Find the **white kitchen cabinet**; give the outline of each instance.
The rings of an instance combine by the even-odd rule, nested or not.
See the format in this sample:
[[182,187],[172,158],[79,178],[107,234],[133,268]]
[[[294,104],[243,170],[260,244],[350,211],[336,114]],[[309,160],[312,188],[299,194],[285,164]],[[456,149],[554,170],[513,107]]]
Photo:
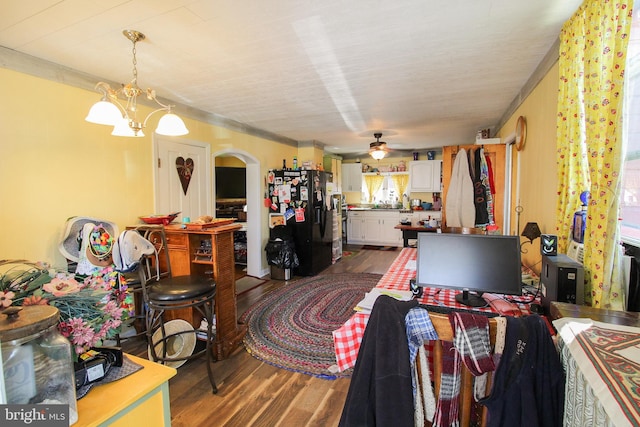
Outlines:
[[344,163],[341,165],[342,175],[342,192],[355,192],[362,193],[362,165],[359,163]]
[[398,211],[366,210],[368,211],[349,211],[347,223],[347,238],[349,244],[364,244],[384,246],[402,246],[402,232],[394,228],[399,222],[400,215]]
[[410,174],[409,181],[409,188],[411,192],[442,192],[442,187],[441,174],[442,164],[442,160],[425,160],[423,161],[414,161],[410,162],[409,167]]
[[349,211],[347,219],[347,244],[362,244],[364,240],[363,236],[364,224],[364,211]]

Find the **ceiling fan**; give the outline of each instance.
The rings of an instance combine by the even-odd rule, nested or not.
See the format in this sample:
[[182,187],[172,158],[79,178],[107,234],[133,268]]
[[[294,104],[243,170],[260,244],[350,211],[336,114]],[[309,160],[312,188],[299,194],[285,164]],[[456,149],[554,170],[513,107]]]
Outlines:
[[385,141],[380,141],[381,136],[382,138],[382,133],[374,133],[374,137],[376,138],[376,141],[370,143],[370,147],[369,154],[372,158],[376,160],[380,160],[384,158],[388,153],[387,145]]

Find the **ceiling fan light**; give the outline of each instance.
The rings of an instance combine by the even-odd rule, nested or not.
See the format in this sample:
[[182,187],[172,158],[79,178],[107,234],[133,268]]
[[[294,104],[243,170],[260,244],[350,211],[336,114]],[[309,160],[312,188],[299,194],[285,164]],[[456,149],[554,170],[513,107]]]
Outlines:
[[115,136],[130,137],[144,137],[144,134],[141,129],[137,132],[129,126],[129,120],[126,118],[121,118],[115,125],[111,135]]
[[380,149],[375,149],[377,150],[372,150],[370,153],[371,157],[376,160],[380,160],[382,159],[386,156],[386,152]]
[[103,99],[95,103],[91,108],[85,120],[92,123],[98,124],[115,126],[122,118],[122,114],[116,105]]
[[189,132],[184,123],[182,119],[178,116],[172,113],[167,113],[161,117],[156,128],[155,132],[161,135],[172,136],[179,136],[188,134]]

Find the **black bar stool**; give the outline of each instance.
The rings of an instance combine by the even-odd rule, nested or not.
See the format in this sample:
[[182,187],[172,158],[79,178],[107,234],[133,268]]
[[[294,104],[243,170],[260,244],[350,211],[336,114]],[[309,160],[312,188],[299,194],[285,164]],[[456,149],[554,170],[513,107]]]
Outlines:
[[[213,359],[211,346],[214,338],[213,323],[214,322],[216,286],[213,280],[204,276],[195,275],[172,277],[166,238],[163,226],[146,225],[135,228],[156,247],[156,252],[148,256],[144,256],[138,269],[142,288],[143,300],[146,305],[146,334],[149,347],[149,353],[153,361],[165,364],[171,362],[187,360],[206,354],[208,375],[212,388],[213,394],[218,393],[211,366]],[[168,311],[184,309],[192,308],[198,311],[207,322],[206,344],[204,349],[189,355],[177,357],[172,357],[167,353],[171,340],[178,338],[183,334],[196,334],[196,329],[184,330],[167,334],[163,314]],[[154,334],[161,339],[154,341]],[[157,345],[163,351],[156,351]],[[160,334],[155,333],[160,330]]]

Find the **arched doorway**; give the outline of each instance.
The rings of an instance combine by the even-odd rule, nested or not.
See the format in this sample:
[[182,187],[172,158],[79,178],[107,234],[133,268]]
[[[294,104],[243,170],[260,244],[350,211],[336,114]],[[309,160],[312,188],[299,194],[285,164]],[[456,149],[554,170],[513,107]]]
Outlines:
[[[246,226],[247,224],[247,272],[248,276],[261,277],[268,273],[262,269],[262,239],[261,235],[262,213],[261,195],[260,164],[257,158],[245,151],[234,149],[225,149],[212,154],[212,164],[215,168],[215,159],[219,156],[233,156],[243,161],[246,166],[246,193],[247,215]],[[212,189],[215,194],[215,181]]]

